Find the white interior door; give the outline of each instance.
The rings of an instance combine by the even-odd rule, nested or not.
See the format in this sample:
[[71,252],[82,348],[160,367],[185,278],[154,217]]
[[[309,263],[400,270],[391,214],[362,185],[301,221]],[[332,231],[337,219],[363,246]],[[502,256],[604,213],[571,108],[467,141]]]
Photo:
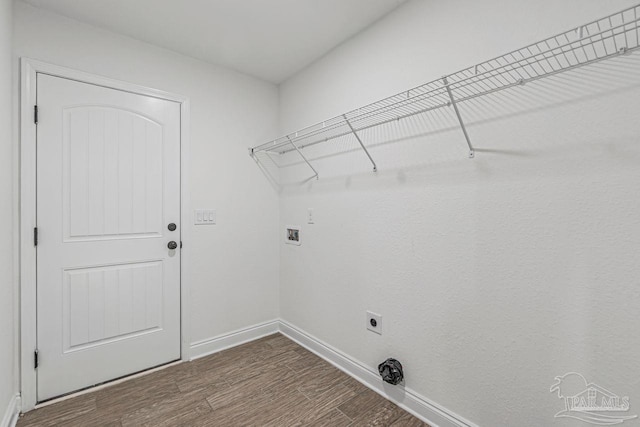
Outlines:
[[[38,73],[37,80],[37,99],[39,114],[37,129],[37,337],[39,356],[37,375],[38,402],[178,359],[180,354],[180,105],[175,102]],[[168,244],[175,241],[178,249],[169,249]]]

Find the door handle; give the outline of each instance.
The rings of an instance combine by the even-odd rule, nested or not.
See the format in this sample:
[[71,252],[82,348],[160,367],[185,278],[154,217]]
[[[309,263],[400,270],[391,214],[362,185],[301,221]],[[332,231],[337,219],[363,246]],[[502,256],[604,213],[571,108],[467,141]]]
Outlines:
[[167,247],[171,250],[175,250],[178,246],[176,242],[174,241],[170,241],[167,245]]

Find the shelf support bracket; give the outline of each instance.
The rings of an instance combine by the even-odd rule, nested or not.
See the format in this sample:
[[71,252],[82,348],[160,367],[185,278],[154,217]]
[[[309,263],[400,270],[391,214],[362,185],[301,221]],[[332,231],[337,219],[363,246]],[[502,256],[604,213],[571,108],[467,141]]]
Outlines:
[[474,158],[475,154],[474,149],[472,145],[465,126],[458,108],[454,97],[451,90],[446,76],[443,77],[443,82],[446,88],[451,104],[453,107],[458,120],[465,138],[467,144],[469,149],[469,158]]
[[294,142],[293,142],[289,136],[287,136],[287,138],[291,144],[302,158],[309,167],[313,170],[315,178],[318,179],[319,177],[318,173],[314,167],[311,164]]
[[363,150],[371,162],[373,166],[373,172],[377,172],[377,166],[375,162],[370,154],[364,145],[362,141],[346,116],[347,115],[343,115],[343,119],[344,118],[346,123],[357,140]]

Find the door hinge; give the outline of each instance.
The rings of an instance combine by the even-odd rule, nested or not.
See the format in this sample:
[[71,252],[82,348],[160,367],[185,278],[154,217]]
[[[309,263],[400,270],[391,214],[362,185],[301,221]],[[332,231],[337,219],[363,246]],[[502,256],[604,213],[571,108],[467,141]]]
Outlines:
[[34,352],[34,369],[37,369],[39,365],[39,352],[40,351],[36,350]]
[[34,122],[37,126],[38,122],[38,106],[36,105],[34,105]]
[[36,227],[34,227],[34,246],[37,246],[38,244],[38,228]]

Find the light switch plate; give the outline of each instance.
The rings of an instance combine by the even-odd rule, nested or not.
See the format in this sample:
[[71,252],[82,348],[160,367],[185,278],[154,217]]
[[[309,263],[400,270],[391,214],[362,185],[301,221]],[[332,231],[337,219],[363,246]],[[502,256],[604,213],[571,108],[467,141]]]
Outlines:
[[308,208],[307,211],[307,223],[310,224],[314,224],[314,209],[312,208]]
[[196,209],[194,212],[194,225],[215,225],[217,217],[216,210],[212,209]]

